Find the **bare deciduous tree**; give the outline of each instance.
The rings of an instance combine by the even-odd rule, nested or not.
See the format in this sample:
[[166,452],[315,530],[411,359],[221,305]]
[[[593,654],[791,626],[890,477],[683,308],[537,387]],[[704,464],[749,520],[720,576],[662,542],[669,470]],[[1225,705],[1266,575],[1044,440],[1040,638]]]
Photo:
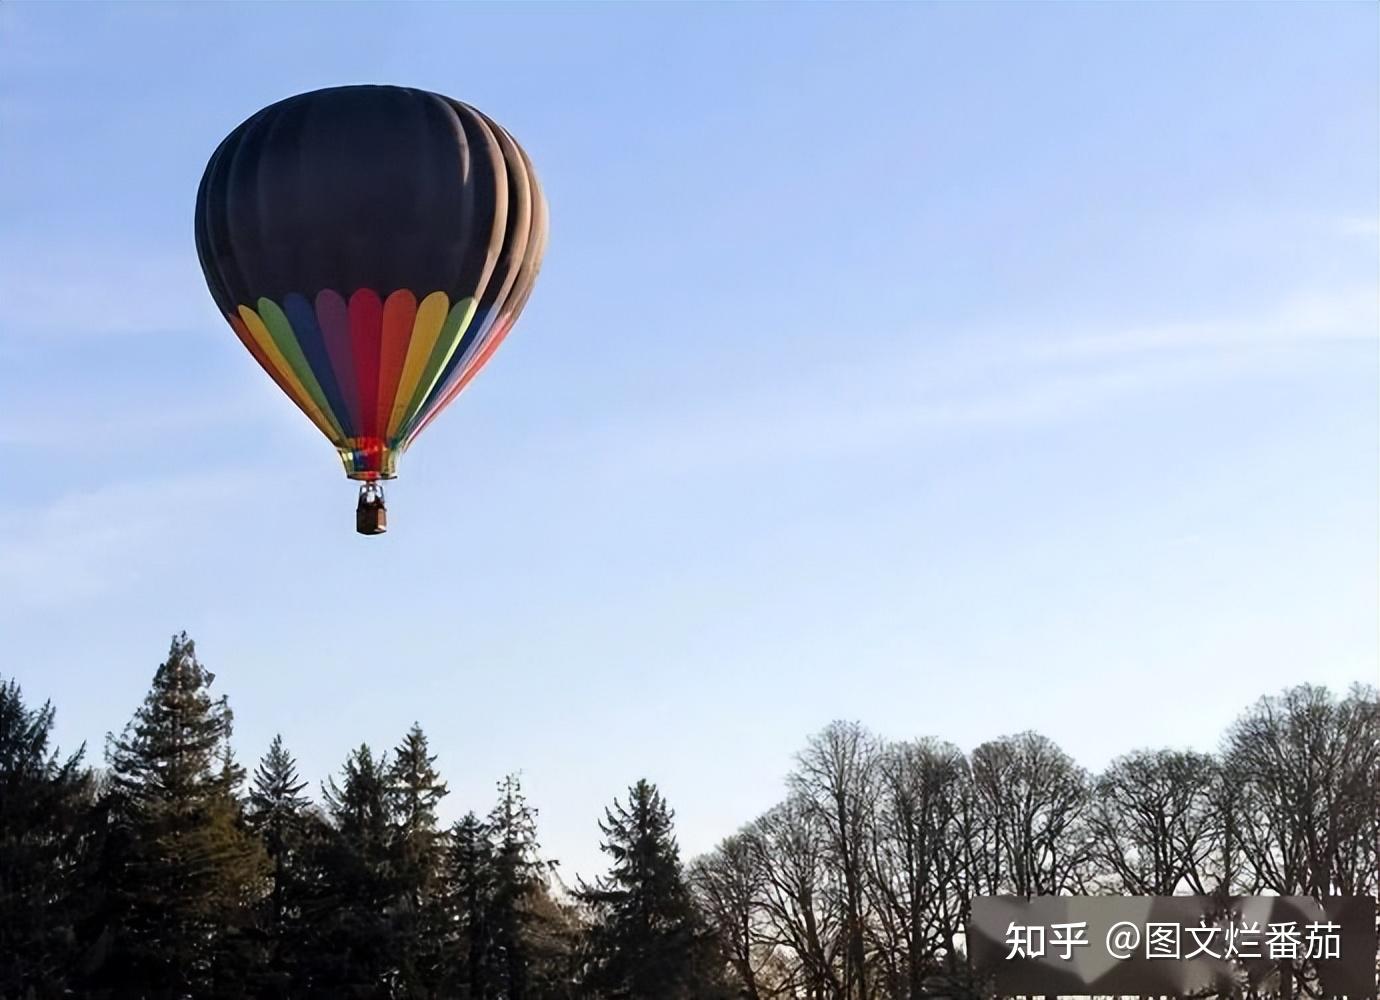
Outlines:
[[689,868],[689,880],[701,908],[716,930],[726,958],[741,982],[744,1000],[765,1000],[777,994],[764,982],[761,969],[770,963],[771,953],[770,944],[764,947],[758,922],[765,881],[761,852],[755,848],[751,835],[739,833],[724,840],[715,851],[695,861]]
[[772,944],[795,957],[795,972],[789,985],[796,995],[809,1000],[837,1000],[845,995],[840,966],[843,951],[845,918],[839,892],[830,883],[830,871],[825,859],[826,836],[815,808],[795,795],[756,821],[749,836],[764,876],[763,913]]
[[1085,817],[1090,785],[1086,772],[1045,736],[1028,732],[982,744],[972,754],[973,783],[990,889],[1025,896],[1077,893],[1085,887],[1089,875],[1090,837]]
[[1105,887],[1117,892],[1145,895],[1169,895],[1186,890],[1203,895],[1210,891],[1206,872],[1221,843],[1221,829],[1213,795],[1218,776],[1216,762],[1208,755],[1185,751],[1159,750],[1133,753],[1118,759],[1098,778],[1089,819],[1094,858]]
[[791,787],[817,816],[826,834],[826,858],[832,863],[844,889],[845,942],[842,996],[847,1000],[869,999],[866,939],[868,918],[865,885],[867,871],[866,858],[875,794],[877,747],[875,739],[859,724],[835,722],[809,741],[805,750],[797,756],[797,769],[790,777]]
[[1380,809],[1380,702],[1374,689],[1355,687],[1346,698],[1337,701],[1326,689],[1306,684],[1260,701],[1237,721],[1226,737],[1224,754],[1227,777],[1242,792],[1243,821],[1238,824],[1244,857],[1260,887],[1281,894],[1327,895],[1374,893],[1376,878],[1377,813]]
[[932,740],[887,745],[880,757],[877,770],[877,803],[871,833],[868,879],[877,943],[876,960],[884,996],[915,1000],[923,994],[926,975],[953,964],[954,938],[963,928],[959,855],[951,850],[969,780],[967,761],[957,746]]

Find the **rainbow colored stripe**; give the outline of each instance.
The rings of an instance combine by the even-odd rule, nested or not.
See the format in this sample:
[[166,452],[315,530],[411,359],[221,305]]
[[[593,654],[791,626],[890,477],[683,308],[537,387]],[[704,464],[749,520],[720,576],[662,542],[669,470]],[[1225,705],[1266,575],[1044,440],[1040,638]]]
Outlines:
[[242,304],[226,317],[236,334],[263,369],[336,447],[348,477],[365,481],[394,478],[397,460],[422,428],[462,390],[492,355],[510,328],[514,310],[476,317],[476,300],[471,296],[452,303],[444,291],[432,291],[419,301],[411,290],[395,290],[384,299],[372,289],[358,289],[347,298],[335,290],[322,290],[313,301],[298,293],[286,294],[281,303],[260,297],[255,307]]

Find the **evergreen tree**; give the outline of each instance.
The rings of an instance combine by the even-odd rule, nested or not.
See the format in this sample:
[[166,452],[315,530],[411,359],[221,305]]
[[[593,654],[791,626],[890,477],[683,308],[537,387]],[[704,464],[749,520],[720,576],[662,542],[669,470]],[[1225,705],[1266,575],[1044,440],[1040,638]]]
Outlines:
[[494,858],[487,828],[472,811],[452,827],[446,867],[446,917],[451,930],[446,980],[449,994],[464,1000],[480,1000],[494,995],[494,984],[491,966],[489,921],[494,893]]
[[129,995],[159,997],[242,995],[244,967],[249,960],[241,932],[248,926],[268,867],[261,846],[243,825],[236,793],[244,775],[229,750],[233,719],[226,699],[210,696],[214,676],[198,662],[193,642],[184,633],[173,638],[167,660],[157,668],[149,694],[120,737],[108,739],[107,755],[111,771],[111,812],[115,829],[107,863],[112,895],[112,950],[101,977]]
[[592,886],[582,882],[576,896],[591,908],[594,920],[590,929],[583,985],[592,997],[626,1000],[704,1000],[723,995],[712,941],[696,911],[689,888],[684,879],[672,826],[673,814],[655,786],[642,779],[630,789],[626,807],[616,800],[599,825],[605,839],[600,848],[613,860],[609,874]]
[[322,789],[331,829],[312,846],[309,863],[316,870],[315,887],[305,918],[313,933],[307,947],[311,955],[311,965],[303,971],[296,995],[335,998],[381,998],[395,996],[399,967],[394,918],[397,910],[398,882],[392,849],[386,756],[376,759],[368,745],[362,745],[348,756],[340,784],[330,778]]
[[389,812],[387,789],[387,757],[376,760],[368,744],[362,744],[348,756],[342,772],[342,781],[339,785],[330,777],[322,788],[330,820],[345,842],[360,856],[376,867],[385,865],[389,838]]
[[286,887],[294,853],[299,846],[302,827],[311,804],[301,793],[307,786],[307,782],[299,779],[294,760],[284,747],[281,736],[276,735],[264,757],[256,769],[248,799],[248,817],[251,827],[261,838],[273,867],[273,888],[268,925],[270,929],[280,924],[284,918]]
[[266,959],[259,990],[267,996],[289,996],[291,983],[298,968],[304,930],[302,915],[310,882],[304,859],[312,825],[317,822],[310,800],[301,794],[308,784],[298,776],[295,761],[284,747],[281,736],[275,736],[254,774],[247,811],[250,828],[261,838],[271,864],[272,889],[264,904],[261,925],[266,941]]
[[393,762],[388,771],[388,795],[391,812],[391,834],[399,897],[395,928],[399,949],[399,982],[407,997],[424,998],[434,996],[440,987],[444,932],[443,901],[440,885],[445,853],[445,834],[437,828],[437,806],[448,790],[435,768],[435,756],[430,754],[427,740],[419,725],[415,723],[395,752]]
[[413,907],[418,908],[434,892],[444,853],[444,834],[437,828],[437,807],[449,790],[435,769],[436,756],[430,755],[427,738],[419,726],[415,724],[395,751],[393,762],[388,770],[387,787],[392,836],[405,891]]
[[82,766],[84,747],[65,758],[49,746],[55,714],[50,702],[37,709],[26,708],[17,683],[0,681],[0,997],[54,997],[62,995],[78,954],[74,936],[83,912],[79,897],[85,811],[89,804],[92,785],[90,773]]
[[488,947],[494,959],[495,996],[508,1000],[528,1000],[534,985],[533,967],[537,964],[533,936],[538,915],[534,903],[546,887],[545,878],[548,865],[540,860],[536,831],[536,811],[527,802],[517,775],[509,775],[498,784],[499,800],[489,817],[487,826],[492,862],[492,894],[487,921]]
[[498,784],[499,801],[484,822],[471,812],[452,828],[447,863],[447,918],[451,930],[448,995],[471,1000],[517,1000],[563,996],[552,987],[568,974],[565,960],[569,950],[558,908],[548,895],[547,874],[554,864],[540,860],[536,831],[536,811],[527,803],[517,776],[508,776]]

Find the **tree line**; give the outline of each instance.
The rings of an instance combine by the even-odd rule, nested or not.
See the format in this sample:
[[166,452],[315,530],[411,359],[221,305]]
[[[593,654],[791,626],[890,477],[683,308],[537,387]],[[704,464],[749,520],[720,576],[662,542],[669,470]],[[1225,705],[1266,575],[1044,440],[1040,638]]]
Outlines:
[[[963,943],[973,897],[996,895],[1229,895],[1376,896],[1380,823],[1380,693],[1360,684],[1341,697],[1305,684],[1257,701],[1228,729],[1215,755],[1181,750],[1142,750],[1115,759],[1101,774],[1091,775],[1048,739],[1032,731],[983,743],[970,753],[936,739],[886,743],[855,723],[835,723],[813,738],[798,756],[785,800],[690,866],[690,878],[743,998],[757,1000],[904,1000],[986,996],[981,973],[968,964]],[[1240,996],[1317,997],[1316,980],[1285,966],[1270,981],[1240,984]]]
[[385,753],[361,744],[313,798],[280,737],[250,772],[231,753],[232,713],[186,635],[178,635],[129,725],[106,740],[103,768],[52,747],[53,706],[28,707],[16,682],[0,680],[0,1000],[166,998],[404,998],[420,1000],[901,1000],[984,995],[961,943],[972,897],[992,894],[1133,893],[1376,894],[1380,821],[1380,694],[1362,685],[1340,696],[1307,684],[1257,702],[1225,733],[1218,754],[1155,750],[1132,753],[1092,776],[1045,737],[1029,732],[989,742],[968,753],[936,739],[888,743],[855,723],[835,723],[811,739],[795,761],[784,800],[702,857],[681,865],[670,808],[654,784],[640,780],[608,807],[599,826],[609,871],[593,882],[564,886],[538,842],[537,816],[515,775],[500,781],[491,807],[444,826],[437,815],[448,790],[419,725]]
[[17,683],[0,681],[0,999],[62,997],[157,1000],[180,998],[455,998],[459,1000],[565,1000],[625,997],[726,998],[732,995],[708,926],[699,916],[679,859],[670,809],[654,785],[641,780],[608,808],[600,825],[611,866],[604,877],[567,891],[556,881],[537,840],[536,814],[515,775],[500,781],[492,808],[442,828],[437,807],[448,792],[422,729],[416,725],[386,754],[361,744],[325,784],[317,806],[281,738],[276,738],[250,775],[231,753],[232,713],[186,635],[178,635],[127,728],[107,738],[104,769],[88,768],[83,750],[65,756],[50,746],[55,709],[26,707]]

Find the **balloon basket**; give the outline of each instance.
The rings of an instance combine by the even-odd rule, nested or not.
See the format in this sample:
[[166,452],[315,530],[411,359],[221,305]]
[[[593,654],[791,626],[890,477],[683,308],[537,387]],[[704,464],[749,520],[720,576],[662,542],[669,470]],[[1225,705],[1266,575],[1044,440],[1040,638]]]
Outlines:
[[381,484],[369,482],[361,485],[356,514],[356,530],[360,535],[377,535],[387,532],[387,513],[383,490]]

